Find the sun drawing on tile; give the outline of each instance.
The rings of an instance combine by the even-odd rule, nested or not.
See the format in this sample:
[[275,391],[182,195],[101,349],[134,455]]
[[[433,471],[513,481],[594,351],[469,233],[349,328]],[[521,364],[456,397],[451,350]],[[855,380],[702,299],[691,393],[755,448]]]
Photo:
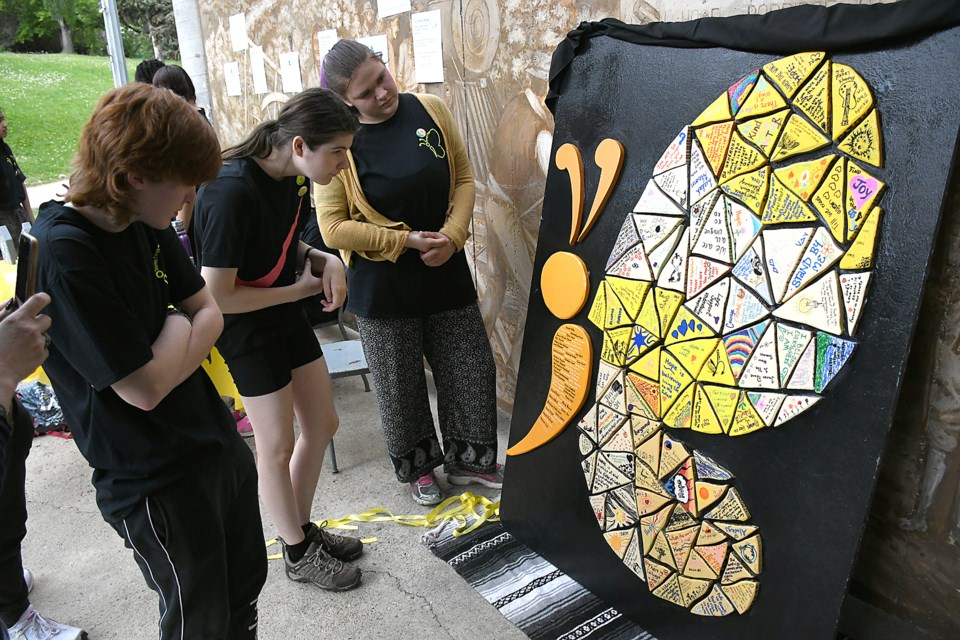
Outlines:
[[720,616],[748,611],[758,594],[762,561],[761,537],[730,471],[700,451],[692,450],[666,429],[687,429],[722,436],[738,436],[782,425],[814,405],[851,356],[871,274],[882,211],[878,204],[886,184],[870,173],[883,165],[881,129],[871,90],[856,70],[814,51],[779,59],[742,77],[678,134],[654,167],[653,175],[618,235],[587,317],[604,333],[595,387],[596,402],[578,423],[582,466],[595,516],[610,547],[656,596],[699,615]]

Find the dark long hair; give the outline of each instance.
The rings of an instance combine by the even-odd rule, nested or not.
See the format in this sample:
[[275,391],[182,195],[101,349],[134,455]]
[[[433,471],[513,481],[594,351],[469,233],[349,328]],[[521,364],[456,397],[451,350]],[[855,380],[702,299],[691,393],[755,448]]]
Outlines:
[[330,50],[324,58],[321,71],[321,84],[329,88],[340,97],[345,99],[348,85],[353,73],[364,63],[371,58],[381,60],[381,56],[373,51],[370,47],[352,40],[340,39]]
[[287,143],[296,136],[302,137],[310,149],[314,149],[343,133],[355,133],[358,127],[357,120],[342,101],[330,90],[318,88],[310,88],[297,95],[284,104],[277,119],[264,121],[251,132],[244,141],[225,150],[223,154],[223,159],[248,158],[267,158],[273,149]]
[[167,65],[157,70],[153,76],[152,83],[155,86],[168,89],[172,91],[189,102],[196,102],[196,94],[194,85],[190,77],[186,71],[177,65]]

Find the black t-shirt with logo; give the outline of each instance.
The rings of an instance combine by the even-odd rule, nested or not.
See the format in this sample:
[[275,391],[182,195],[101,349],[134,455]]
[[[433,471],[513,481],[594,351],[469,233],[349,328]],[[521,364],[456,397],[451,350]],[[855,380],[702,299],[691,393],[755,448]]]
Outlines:
[[[237,268],[238,283],[246,286],[267,287],[280,287],[292,285],[296,282],[298,242],[307,218],[311,213],[307,179],[300,177],[291,177],[278,181],[266,174],[253,159],[242,158],[226,161],[217,179],[203,186],[198,193],[193,220],[197,264],[204,267]],[[257,349],[276,336],[278,331],[285,331],[299,323],[307,323],[301,302],[296,301],[240,314],[224,314],[225,328],[216,346],[226,358],[235,357]]]
[[52,318],[50,355],[43,366],[51,381],[79,449],[92,467],[98,503],[106,520],[118,522],[143,498],[197,470],[211,456],[223,451],[237,439],[235,424],[211,381],[201,367],[174,389],[152,411],[143,411],[123,401],[110,387],[153,359],[152,347],[166,320],[167,306],[193,296],[205,285],[170,227],[160,232],[136,221],[120,232],[105,231],[65,204],[53,201],[43,204],[33,231],[39,242],[38,289],[52,296],[46,311]]
[[[413,94],[400,94],[398,108],[393,117],[382,123],[361,125],[351,148],[362,190],[367,200],[375,210],[390,219],[404,222],[416,231],[439,231],[446,219],[451,178],[447,155],[447,145],[439,128]],[[361,317],[386,318],[420,317],[463,306],[475,300],[476,294],[464,253],[458,251],[443,265],[436,267],[425,266],[417,250],[407,249],[394,264],[388,261],[370,261],[356,255],[348,274],[349,290],[348,309]]]

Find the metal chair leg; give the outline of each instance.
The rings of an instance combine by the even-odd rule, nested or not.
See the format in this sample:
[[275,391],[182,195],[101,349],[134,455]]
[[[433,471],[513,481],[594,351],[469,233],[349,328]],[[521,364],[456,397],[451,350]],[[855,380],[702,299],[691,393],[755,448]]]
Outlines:
[[327,454],[332,466],[332,473],[336,474],[339,473],[338,465],[337,464],[335,448],[333,438],[331,438],[328,447]]

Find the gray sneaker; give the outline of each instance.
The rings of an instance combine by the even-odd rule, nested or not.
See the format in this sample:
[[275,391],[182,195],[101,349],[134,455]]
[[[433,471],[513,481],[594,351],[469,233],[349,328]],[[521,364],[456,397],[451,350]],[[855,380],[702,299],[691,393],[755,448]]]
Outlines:
[[354,561],[363,554],[363,543],[358,539],[353,537],[340,535],[326,530],[311,522],[311,527],[306,537],[317,542],[324,551],[336,559],[343,561]]
[[409,483],[410,491],[412,498],[419,504],[425,506],[431,506],[439,504],[443,501],[443,493],[433,471],[428,473]]
[[359,568],[342,562],[334,558],[322,549],[315,539],[310,543],[304,556],[298,562],[291,562],[284,548],[284,555],[285,570],[287,577],[296,582],[311,583],[323,589],[333,591],[345,591],[357,587],[361,581],[361,572]]
[[82,629],[61,624],[40,614],[33,606],[29,605],[27,609],[15,625],[9,629],[10,640],[87,640],[87,633]]

